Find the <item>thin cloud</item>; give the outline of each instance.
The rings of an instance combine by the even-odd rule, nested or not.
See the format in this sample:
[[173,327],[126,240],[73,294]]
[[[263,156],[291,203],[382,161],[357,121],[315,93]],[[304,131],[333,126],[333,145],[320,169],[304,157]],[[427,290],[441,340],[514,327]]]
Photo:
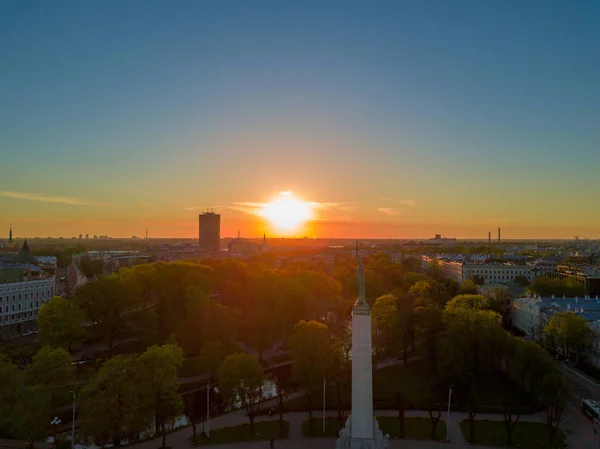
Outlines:
[[401,214],[400,213],[400,212],[393,208],[377,208],[376,210],[381,213],[387,215],[393,216]]
[[415,207],[417,206],[417,202],[412,200],[404,199],[385,198],[381,198],[382,201],[389,201],[394,203],[397,204],[410,207]]
[[332,209],[340,210],[348,212],[352,211],[356,209],[357,202],[353,201],[347,202],[329,202],[315,203],[317,207],[328,210],[334,210]]
[[48,196],[43,194],[35,193],[31,193],[7,191],[0,191],[0,196],[16,199],[31,201],[54,203],[65,204],[70,205],[91,206],[95,206],[102,205],[99,203],[95,203],[82,200],[75,198],[56,196]]
[[189,211],[191,211],[203,209],[214,209],[226,207],[227,206],[220,205],[216,205],[218,206],[211,206],[207,208],[204,206],[191,206],[185,207],[182,209]]
[[265,207],[265,203],[245,202],[234,202],[232,206],[227,206],[227,209],[240,211],[249,214],[254,215],[258,215],[260,211]]

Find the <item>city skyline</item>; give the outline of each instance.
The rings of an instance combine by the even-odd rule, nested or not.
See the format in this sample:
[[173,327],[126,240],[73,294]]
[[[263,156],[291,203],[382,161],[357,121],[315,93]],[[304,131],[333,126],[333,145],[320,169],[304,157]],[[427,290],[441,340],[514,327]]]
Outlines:
[[[600,2],[541,3],[532,1],[381,2],[374,6],[358,2],[285,4],[272,1],[213,3],[181,2],[175,5],[161,2],[43,3],[2,2],[0,11],[0,56],[8,68],[0,72],[0,157],[0,230],[13,223],[15,237],[101,235],[120,237],[142,236],[146,228],[152,237],[197,237],[198,214],[212,207],[222,215],[221,235],[259,237],[263,235],[344,238],[429,238],[437,234],[450,237],[483,239],[502,226],[504,239],[600,237],[600,213],[592,206],[600,190],[595,171],[600,164],[598,116],[600,100],[600,60],[596,57],[600,33]],[[299,230],[279,230],[262,210],[287,190],[311,206],[313,214]]]

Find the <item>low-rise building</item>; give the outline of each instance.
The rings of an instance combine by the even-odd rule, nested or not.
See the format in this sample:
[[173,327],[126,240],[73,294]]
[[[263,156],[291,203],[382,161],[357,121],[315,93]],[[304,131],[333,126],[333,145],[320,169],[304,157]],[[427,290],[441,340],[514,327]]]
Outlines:
[[441,269],[445,276],[449,277],[461,283],[470,278],[477,277],[481,277],[485,284],[494,283],[505,283],[514,282],[517,276],[523,276],[530,282],[532,278],[532,270],[530,266],[526,265],[519,265],[507,263],[492,263],[486,262],[485,258],[470,261],[464,260],[464,257],[453,259],[441,257],[422,256],[422,262],[425,268],[435,263]]
[[435,237],[428,240],[430,245],[455,245],[456,243],[456,238],[442,238],[441,234],[436,234]]
[[578,314],[587,320],[591,330],[591,339],[588,347],[585,352],[587,362],[600,369],[600,297],[594,297],[586,296],[581,298],[575,297],[550,297],[528,296],[513,300],[511,309],[512,325],[525,334],[527,338],[537,341],[543,340],[545,327],[556,313],[569,311]]
[[54,293],[55,276],[46,272],[34,264],[35,260],[25,241],[19,254],[11,260],[3,260],[0,264],[0,338],[5,338],[35,330],[38,311],[43,304],[51,299]]
[[548,271],[547,274],[551,277],[562,279],[568,279],[576,282],[580,284],[584,287],[586,295],[591,296],[600,295],[600,269],[596,267],[578,266],[568,265],[558,265],[554,271]]

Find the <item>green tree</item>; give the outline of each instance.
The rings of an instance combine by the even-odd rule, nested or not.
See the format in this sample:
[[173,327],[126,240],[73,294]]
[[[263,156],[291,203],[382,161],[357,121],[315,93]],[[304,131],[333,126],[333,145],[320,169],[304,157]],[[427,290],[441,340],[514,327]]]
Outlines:
[[486,284],[485,283],[485,279],[483,275],[474,275],[470,277],[470,279],[474,284],[478,286]]
[[581,297],[585,296],[585,286],[571,279],[564,279],[566,280],[544,276],[540,276],[533,279],[527,288],[530,293],[542,296],[543,297],[549,297],[553,295],[559,296],[576,297]]
[[155,345],[147,349],[137,360],[139,372],[138,376],[141,399],[141,407],[151,413],[155,420],[156,431],[162,433],[162,448],[166,448],[166,425],[183,412],[183,403],[178,391],[179,387],[178,372],[183,363],[183,352],[181,348],[175,345],[167,345],[159,346]]
[[262,384],[264,372],[262,365],[256,359],[250,355],[245,353],[235,353],[227,356],[219,369],[219,386],[221,395],[226,402],[232,403],[236,400],[240,401],[250,422],[250,434],[254,436],[254,420],[262,404]]
[[555,368],[554,362],[548,353],[535,342],[518,339],[515,350],[515,360],[514,364],[515,375],[521,387],[536,394],[540,393],[538,390],[544,376]]
[[556,435],[560,425],[563,413],[566,407],[568,394],[567,389],[567,385],[564,377],[554,369],[542,378],[540,389],[540,398],[542,403],[546,408],[548,431],[549,433],[550,447],[555,447],[556,443]]
[[371,314],[373,325],[373,330],[376,354],[383,353],[388,355],[393,351],[396,340],[397,330],[399,325],[398,320],[398,311],[396,306],[397,298],[393,295],[387,294],[376,299],[372,307]]
[[489,308],[494,311],[501,315],[503,324],[506,327],[510,327],[511,321],[511,297],[505,288],[499,287],[493,290],[485,295],[489,305]]
[[40,341],[53,347],[61,347],[70,352],[74,349],[80,347],[83,342],[85,335],[85,328],[83,327],[84,313],[73,301],[60,297],[54,297],[47,303],[43,304],[38,313],[37,322]]
[[529,285],[529,281],[526,276],[522,275],[517,275],[516,277],[515,275],[514,281],[515,283],[525,287]]
[[139,365],[136,357],[131,355],[118,355],[107,360],[80,393],[79,406],[84,433],[99,442],[107,441],[116,446],[120,446],[123,435],[129,432],[143,429],[148,420],[148,415],[140,412]]
[[69,389],[74,388],[75,376],[75,367],[69,353],[64,348],[52,348],[48,346],[44,346],[33,356],[32,363],[26,366],[24,372],[24,376],[25,384],[31,387],[38,387],[43,388],[49,391],[51,399],[55,405],[69,395]]
[[461,285],[459,289],[459,294],[464,295],[476,295],[477,293],[477,285],[473,280],[469,279],[466,279]]
[[470,377],[474,379],[480,379],[495,368],[494,364],[498,359],[503,342],[505,332],[501,327],[501,317],[496,313],[492,311],[466,307],[451,307],[452,300],[444,312],[442,317],[447,327],[447,345],[446,352],[449,357],[454,358],[453,368],[461,373],[463,377]]
[[15,405],[12,410],[11,429],[11,434],[13,438],[22,439],[33,443],[49,436],[47,430],[52,418],[52,394],[51,390],[41,385],[31,385],[20,389],[17,393]]
[[225,358],[226,352],[224,345],[218,340],[210,340],[203,344],[200,354],[199,361],[201,365],[201,369],[211,373],[211,377],[214,378],[217,370]]
[[397,325],[396,332],[396,341],[401,343],[403,357],[404,363],[408,365],[408,350],[411,346],[414,350],[415,331],[415,318],[414,314],[415,298],[411,293],[405,294],[399,296],[396,302],[397,313],[396,318]]
[[333,343],[331,349],[331,359],[327,369],[326,377],[329,384],[333,385],[337,411],[338,423],[343,428],[344,411],[346,407],[345,398],[349,397],[352,373],[351,354],[351,335],[347,332],[344,338]]
[[294,389],[294,385],[291,374],[291,370],[282,369],[278,370],[272,371],[270,378],[274,383],[277,397],[277,402],[279,417],[280,434],[284,432],[284,421],[283,419],[284,405],[289,395]]
[[296,324],[288,343],[291,352],[293,376],[301,387],[306,391],[307,404],[309,411],[309,431],[312,435],[312,399],[319,393],[330,362],[330,351],[331,345],[327,326],[321,323],[314,321],[307,322],[303,320]]
[[589,340],[591,333],[587,320],[574,312],[568,311],[555,314],[545,328],[545,333],[554,344],[561,348],[564,354],[575,353],[578,361],[581,352],[586,346]]
[[430,306],[428,307],[418,307],[414,309],[415,321],[416,323],[417,335],[425,340],[424,344],[426,345],[427,349],[428,358],[432,366],[434,375],[438,372],[438,355],[440,340],[445,328],[442,318],[442,311],[436,307]]
[[9,360],[4,354],[0,354],[0,429],[4,428],[7,424],[11,422],[12,412],[16,399],[17,393],[21,385],[21,378],[18,367],[9,361]]
[[130,299],[134,296],[131,292],[133,287],[125,282],[117,273],[103,278],[96,282],[87,284],[77,289],[75,300],[77,304],[85,313],[88,320],[94,323],[94,328],[99,338],[103,339],[107,342],[108,347],[112,347],[113,343],[119,332],[123,327],[123,315],[131,306]]
[[485,309],[489,307],[487,300],[484,296],[476,295],[464,294],[456,296],[450,301],[446,305],[445,310],[448,312],[452,312],[459,308],[464,309],[475,309],[480,310]]

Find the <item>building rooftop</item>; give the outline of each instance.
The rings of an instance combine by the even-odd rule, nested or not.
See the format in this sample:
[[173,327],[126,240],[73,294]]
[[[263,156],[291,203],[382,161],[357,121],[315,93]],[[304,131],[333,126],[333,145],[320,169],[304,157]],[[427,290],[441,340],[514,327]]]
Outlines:
[[570,311],[582,316],[590,321],[594,321],[600,319],[600,297],[557,297],[525,297],[517,299],[517,301],[526,302],[537,301],[540,306],[540,310],[552,315],[561,312]]

